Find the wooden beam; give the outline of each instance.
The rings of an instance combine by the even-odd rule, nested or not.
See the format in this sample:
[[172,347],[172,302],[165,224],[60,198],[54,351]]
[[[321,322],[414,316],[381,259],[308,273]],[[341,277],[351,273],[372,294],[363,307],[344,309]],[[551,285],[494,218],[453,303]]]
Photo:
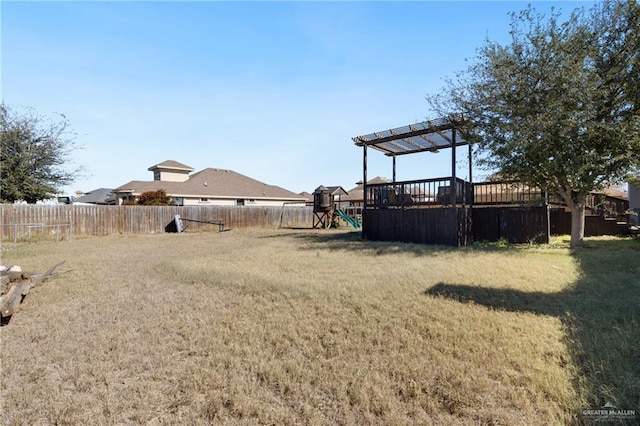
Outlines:
[[396,179],[396,157],[395,154],[392,158],[392,169],[393,167],[392,174],[392,181],[395,185]]
[[[384,155],[388,156],[397,155],[404,155],[417,153],[430,151],[433,149],[431,148],[419,148],[421,149],[408,150],[400,152],[390,153],[385,153]],[[376,148],[377,150],[377,147],[373,147]]]
[[[419,136],[423,134],[435,133],[439,131],[448,130],[453,129],[453,124],[447,123],[448,124],[427,127],[424,129],[414,129],[410,124],[409,128],[414,130],[409,132],[399,135],[403,137],[410,137]],[[376,145],[382,143],[387,142],[391,140],[398,139],[398,135],[394,135],[383,137],[374,132],[375,133],[371,133],[376,136],[376,139],[370,140],[366,140],[364,136],[360,136],[353,138],[354,142],[359,146],[366,145]]]
[[[418,149],[422,149],[424,148],[423,146],[412,141],[410,139],[399,134],[394,132],[393,130],[390,130],[391,133],[400,137],[396,138],[402,140],[408,145]],[[409,125],[410,130],[411,129],[411,125]]]
[[[438,131],[434,133],[436,133],[438,134],[445,140],[453,147],[454,144],[451,138],[450,138],[446,135],[440,131]],[[455,132],[455,130],[452,130],[452,132]]]
[[[457,203],[457,193],[456,189],[457,185],[456,176],[456,156],[455,137],[456,139],[455,128],[452,131],[453,144],[452,142],[452,153],[451,157],[452,159],[452,163],[450,197],[452,208],[455,208]],[[457,228],[461,224],[457,223]]]
[[420,137],[430,144],[435,150],[436,151],[430,150],[433,152],[437,152],[439,149],[438,145],[431,139],[429,138],[425,135],[420,135]]
[[[402,151],[406,150],[406,147],[396,142],[398,140],[403,138],[397,138],[397,139],[385,142],[387,144],[393,145]],[[378,146],[374,146],[374,148],[379,149],[383,149],[383,148]],[[410,145],[414,146],[419,147],[419,145],[411,144]],[[386,150],[389,152],[393,152],[392,151],[385,149]],[[394,153],[397,151],[393,151]]]
[[[397,153],[397,151],[395,151],[389,148],[376,145],[370,145],[372,148],[385,152],[385,155],[396,155]],[[399,148],[401,148],[402,147],[398,145],[393,143],[394,142],[386,142]]]

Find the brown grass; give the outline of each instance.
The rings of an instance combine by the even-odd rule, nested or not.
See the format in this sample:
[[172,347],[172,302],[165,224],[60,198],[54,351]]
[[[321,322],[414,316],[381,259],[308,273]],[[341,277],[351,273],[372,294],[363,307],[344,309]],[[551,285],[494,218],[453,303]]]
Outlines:
[[[583,347],[593,337],[585,328],[591,317],[578,291],[588,280],[591,251],[616,249],[597,247],[577,256],[564,247],[484,248],[453,249],[402,244],[361,242],[356,234],[342,231],[235,230],[223,233],[195,233],[80,239],[69,242],[5,245],[3,261],[22,265],[25,270],[40,271],[64,259],[69,272],[48,281],[29,294],[8,326],[0,328],[2,372],[2,417],[5,424],[524,424],[564,424],[579,421],[579,412],[610,399],[627,410],[640,399],[640,383],[633,364],[640,339],[629,327],[637,324],[638,316],[609,319],[628,336],[622,349],[616,341],[598,351]],[[624,264],[616,281],[626,283],[640,271],[636,266]],[[610,374],[627,377],[622,386],[606,384]],[[619,251],[623,256],[639,254],[633,242]],[[637,284],[629,289],[636,304],[640,299]],[[615,371],[606,362],[623,363]]]

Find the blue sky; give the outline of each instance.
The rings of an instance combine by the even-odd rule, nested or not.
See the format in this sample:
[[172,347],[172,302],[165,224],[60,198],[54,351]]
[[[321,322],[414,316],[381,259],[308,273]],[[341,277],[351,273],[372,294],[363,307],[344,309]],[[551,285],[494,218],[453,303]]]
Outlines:
[[[434,118],[424,97],[441,91],[445,78],[466,67],[486,38],[507,44],[510,19],[507,12],[526,8],[526,2],[119,2],[32,2],[2,1],[1,8],[1,95],[3,102],[14,107],[31,107],[41,114],[65,113],[83,148],[72,153],[69,166],[83,166],[86,172],[64,192],[119,186],[131,180],[152,180],[148,167],[166,160],[176,160],[199,170],[208,167],[229,169],[296,192],[313,191],[318,185],[340,185],[349,190],[362,176],[362,150],[353,144],[352,137]],[[401,180],[450,175],[450,152],[397,157],[397,178]],[[373,150],[369,156],[368,177],[392,175],[392,160]],[[532,2],[538,10],[546,12],[553,6],[566,12],[591,3],[571,2]],[[466,157],[458,153],[460,176],[467,171]],[[486,173],[479,171],[473,179],[482,179]]]

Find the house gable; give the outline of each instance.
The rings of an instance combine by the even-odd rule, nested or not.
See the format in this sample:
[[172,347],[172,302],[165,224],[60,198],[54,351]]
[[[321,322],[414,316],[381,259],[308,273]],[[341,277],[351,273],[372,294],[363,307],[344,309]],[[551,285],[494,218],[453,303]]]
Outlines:
[[175,182],[184,182],[189,179],[189,175],[194,169],[191,167],[172,160],[168,160],[150,167],[147,170],[154,172],[154,181]]
[[[121,200],[131,199],[138,196],[144,192],[162,189],[180,205],[281,205],[286,201],[305,201],[305,197],[280,187],[264,183],[231,170],[212,168],[207,168],[189,175],[193,169],[176,162],[165,162],[148,169],[154,171],[154,175],[159,170],[161,174],[161,179],[150,181],[132,181],[113,190]],[[182,181],[165,179],[166,173],[182,174],[188,178]]]
[[[364,197],[364,186],[360,181],[357,186],[353,188],[348,191],[348,195],[342,197],[341,200],[344,202],[348,202],[351,204],[362,204]],[[387,178],[378,176],[369,180],[366,184],[370,184],[387,183],[392,181]]]

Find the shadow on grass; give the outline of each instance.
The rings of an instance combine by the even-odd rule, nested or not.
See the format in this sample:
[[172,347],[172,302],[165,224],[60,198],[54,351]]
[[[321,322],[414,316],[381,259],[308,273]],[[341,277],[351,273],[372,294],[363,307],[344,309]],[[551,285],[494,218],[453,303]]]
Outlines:
[[333,244],[363,242],[361,231],[328,231],[313,229],[312,232],[302,233],[296,234],[296,237],[312,243]]
[[316,244],[322,245],[323,249],[331,251],[341,251],[356,250],[362,252],[368,252],[373,255],[380,255],[402,253],[408,253],[418,256],[422,256],[432,254],[436,252],[449,251],[464,250],[465,248],[446,246],[418,244],[399,242],[373,241],[363,240],[361,231],[338,232],[324,232],[316,230],[317,232],[295,234],[295,237],[307,243],[311,244],[311,246],[300,248],[303,250],[317,250]]
[[[561,319],[566,330],[567,343],[573,359],[582,375],[574,380],[578,390],[587,400],[589,405],[583,410],[598,410],[604,407],[605,414],[598,416],[594,413],[584,412],[576,413],[577,422],[588,424],[593,423],[640,424],[640,241],[618,240],[619,241],[585,242],[585,247],[572,253],[580,267],[580,278],[567,290],[553,294],[537,292],[524,292],[508,289],[493,289],[461,284],[456,285],[441,283],[425,291],[426,295],[432,296],[437,295],[463,302],[473,302],[494,309],[556,316]],[[611,404],[623,412],[612,411]]]
[[[607,412],[598,417],[588,412],[575,413],[577,423],[587,424],[640,424],[640,239],[587,239],[583,248],[572,252],[580,270],[580,277],[571,287],[560,293],[526,292],[509,289],[494,289],[462,284],[456,285],[441,283],[425,291],[426,296],[438,295],[463,302],[473,302],[493,309],[555,316],[561,319],[565,329],[567,345],[573,361],[580,371],[580,377],[575,378],[575,387],[586,401],[584,410],[601,410]],[[326,250],[358,250],[374,255],[401,253],[426,256],[441,252],[464,251],[488,251],[510,253],[528,250],[528,245],[513,246],[490,243],[461,248],[404,243],[364,241],[359,231],[334,233],[301,233],[294,236],[310,244],[302,249],[316,250],[320,244]],[[569,245],[559,240],[548,248],[566,249]],[[624,412],[612,412],[611,405]],[[631,416],[625,410],[635,411]]]

